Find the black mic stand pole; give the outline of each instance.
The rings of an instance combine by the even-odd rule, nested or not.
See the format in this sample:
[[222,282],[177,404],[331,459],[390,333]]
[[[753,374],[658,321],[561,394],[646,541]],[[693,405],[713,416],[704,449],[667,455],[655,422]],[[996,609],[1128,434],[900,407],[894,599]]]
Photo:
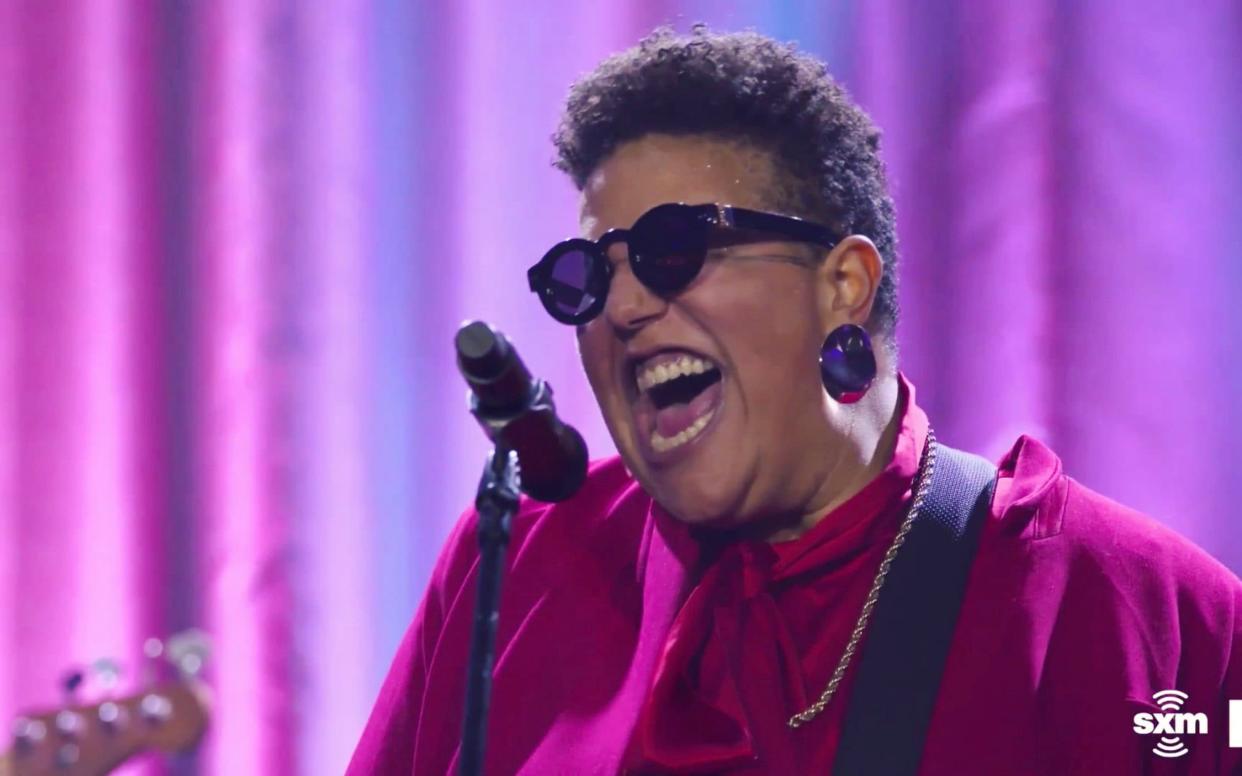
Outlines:
[[519,491],[516,453],[498,441],[487,461],[479,486],[475,503],[479,518],[478,530],[480,549],[475,607],[465,701],[464,724],[459,764],[460,776],[482,776],[500,594],[505,554],[510,536],[511,521],[519,506]]

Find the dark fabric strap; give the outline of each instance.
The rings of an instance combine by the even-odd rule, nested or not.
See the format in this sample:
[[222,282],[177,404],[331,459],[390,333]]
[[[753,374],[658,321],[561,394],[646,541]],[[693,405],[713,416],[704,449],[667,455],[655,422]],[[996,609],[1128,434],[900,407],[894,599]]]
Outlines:
[[918,768],[926,733],[980,531],[990,505],[996,477],[996,466],[978,456],[937,444],[934,470],[926,499],[886,577],[861,648],[859,672],[849,698],[844,725],[833,768],[833,776],[913,776]]

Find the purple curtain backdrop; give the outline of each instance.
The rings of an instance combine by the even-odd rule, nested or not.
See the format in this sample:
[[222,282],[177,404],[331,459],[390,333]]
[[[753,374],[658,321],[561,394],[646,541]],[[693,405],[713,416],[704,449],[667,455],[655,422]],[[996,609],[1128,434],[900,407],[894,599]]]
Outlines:
[[[1219,0],[1180,6],[1146,0],[987,2],[848,1],[579,3],[218,0],[208,3],[0,2],[0,719],[55,700],[62,669],[105,654],[135,665],[143,638],[198,624],[213,634],[214,725],[201,753],[181,770],[206,774],[340,773],[444,536],[473,491],[486,445],[467,414],[449,343],[461,319],[484,316],[507,330],[600,456],[612,450],[575,356],[571,332],[551,322],[523,287],[523,269],[552,242],[575,231],[576,193],[550,165],[550,135],[569,81],[660,22],[760,29],[821,55],[884,129],[903,245],[901,361],[945,440],[995,457],[1023,431],[1052,443],[1076,478],[1177,528],[1236,570],[1242,569],[1237,443],[1242,422],[1242,85],[1242,4]],[[159,772],[153,761],[128,772]]]

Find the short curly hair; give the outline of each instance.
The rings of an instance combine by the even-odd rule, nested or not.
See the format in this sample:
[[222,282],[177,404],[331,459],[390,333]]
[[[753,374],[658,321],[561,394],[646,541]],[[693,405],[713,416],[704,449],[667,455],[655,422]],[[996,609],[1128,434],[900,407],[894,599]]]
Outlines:
[[886,264],[870,317],[869,328],[891,335],[898,317],[894,208],[879,152],[880,132],[816,58],[755,32],[716,34],[697,24],[687,36],[666,27],[658,28],[632,48],[612,56],[572,86],[561,122],[553,138],[559,156],[554,165],[569,174],[580,191],[591,174],[619,145],[651,133],[682,135],[701,134],[739,143],[768,154],[787,185],[780,185],[773,205],[797,215],[826,223],[842,235],[862,234],[873,240]]

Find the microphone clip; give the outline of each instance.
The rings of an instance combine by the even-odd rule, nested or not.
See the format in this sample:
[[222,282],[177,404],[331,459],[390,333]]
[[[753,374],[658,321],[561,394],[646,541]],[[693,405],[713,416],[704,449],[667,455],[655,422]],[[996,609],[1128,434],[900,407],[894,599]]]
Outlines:
[[511,426],[529,414],[544,413],[555,416],[552,387],[543,379],[533,379],[529,398],[521,404],[511,409],[501,409],[483,406],[477,393],[473,392],[468,393],[468,408],[487,436],[500,449],[513,450],[513,434],[510,430]]

